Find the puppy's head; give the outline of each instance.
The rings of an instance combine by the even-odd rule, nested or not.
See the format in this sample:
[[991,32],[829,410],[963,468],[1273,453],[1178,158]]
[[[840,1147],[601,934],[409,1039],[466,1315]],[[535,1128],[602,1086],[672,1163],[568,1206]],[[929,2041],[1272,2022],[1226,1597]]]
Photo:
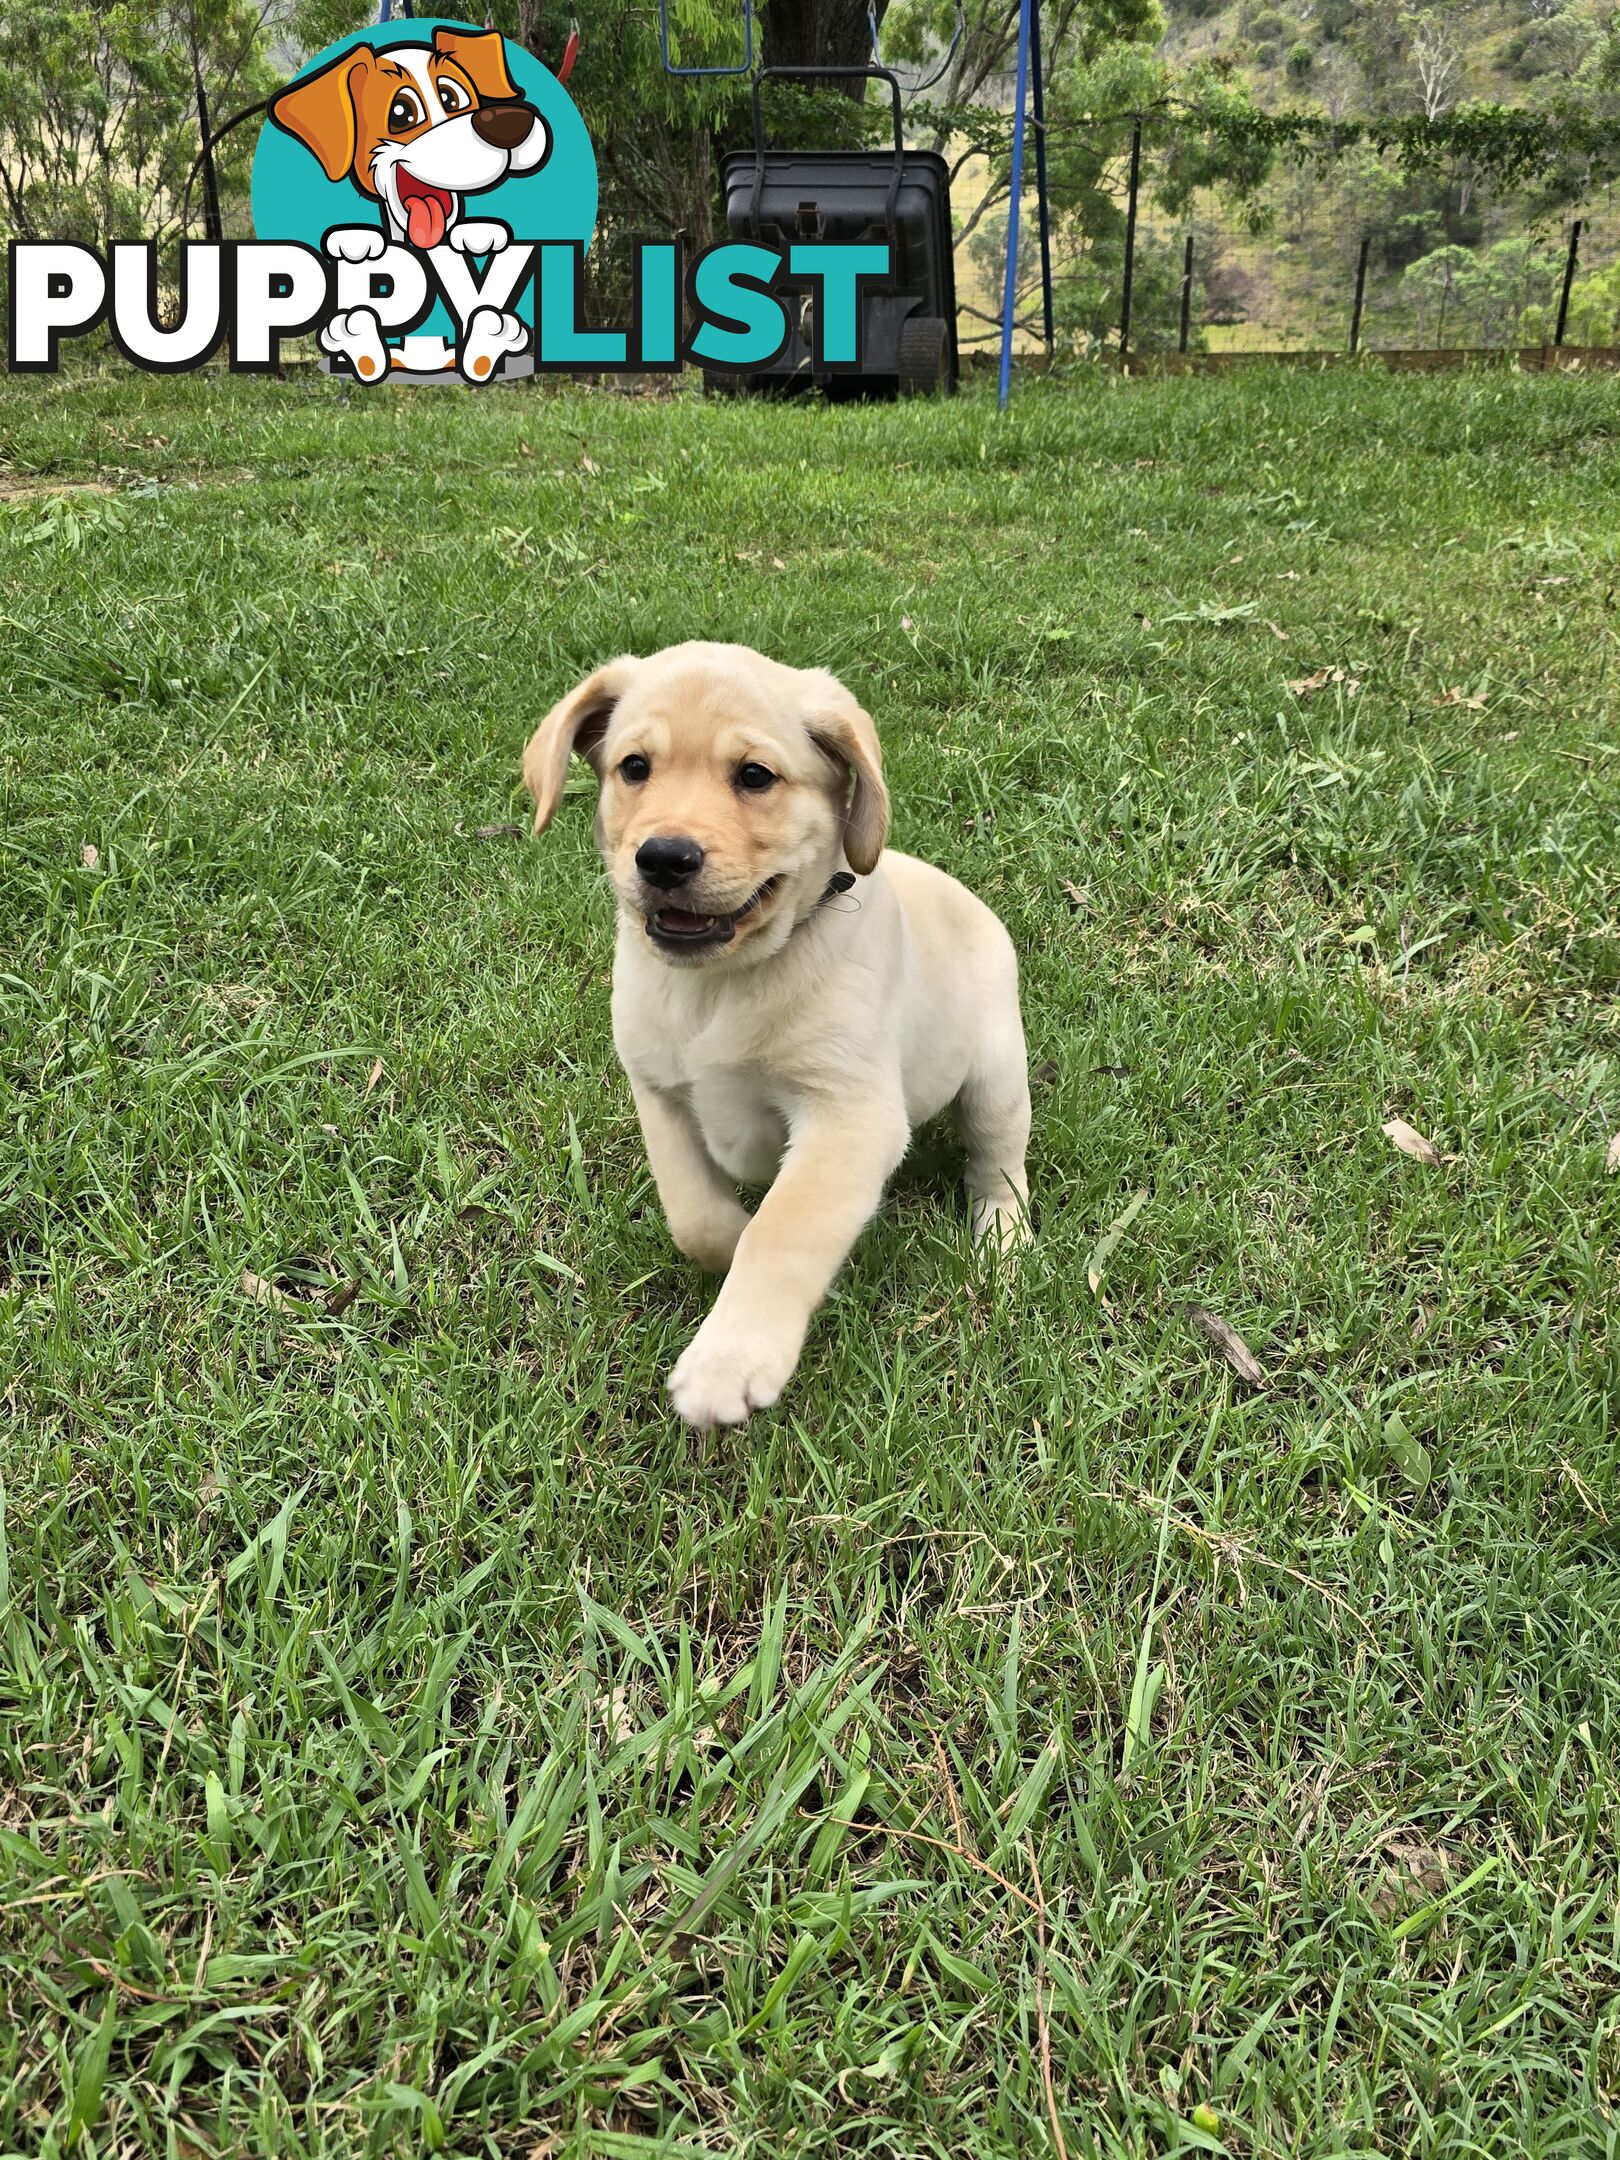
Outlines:
[[350,48],[317,74],[295,82],[270,101],[271,117],[315,154],[330,180],[348,177],[361,192],[381,201],[416,246],[438,245],[463,196],[496,186],[510,172],[533,172],[549,153],[550,135],[539,113],[520,99],[507,68],[503,39],[495,32],[460,32],[438,27],[430,44],[398,44],[379,51],[364,43]]
[[887,837],[889,807],[874,724],[847,690],[828,671],[791,669],[742,647],[692,643],[642,659],[623,657],[598,670],[551,711],[526,748],[523,773],[536,802],[536,831],[548,825],[562,794],[571,752],[585,757],[599,776],[597,839],[623,912],[638,922],[660,957],[685,966],[763,957],[777,950],[823,897],[829,879],[845,862],[862,875],[874,869]]

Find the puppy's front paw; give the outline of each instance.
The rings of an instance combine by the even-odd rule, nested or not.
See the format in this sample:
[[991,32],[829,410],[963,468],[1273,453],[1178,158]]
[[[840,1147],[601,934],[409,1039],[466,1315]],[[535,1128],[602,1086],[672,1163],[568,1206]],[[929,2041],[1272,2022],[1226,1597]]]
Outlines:
[[752,1410],[769,1407],[778,1397],[796,1364],[796,1351],[762,1338],[744,1340],[716,1327],[712,1318],[701,1328],[672,1371],[667,1385],[676,1410],[687,1423],[700,1428],[741,1423]]
[[512,235],[509,226],[494,220],[465,220],[451,227],[446,236],[446,244],[461,254],[483,255],[503,250],[510,244]]
[[336,228],[326,233],[323,244],[325,251],[336,260],[356,264],[381,257],[387,245],[387,238],[380,229],[373,227],[357,228]]
[[975,1246],[996,1251],[1004,1268],[1014,1263],[1017,1252],[1033,1242],[1033,1233],[1026,1209],[981,1198],[975,1200],[972,1210],[972,1238]]

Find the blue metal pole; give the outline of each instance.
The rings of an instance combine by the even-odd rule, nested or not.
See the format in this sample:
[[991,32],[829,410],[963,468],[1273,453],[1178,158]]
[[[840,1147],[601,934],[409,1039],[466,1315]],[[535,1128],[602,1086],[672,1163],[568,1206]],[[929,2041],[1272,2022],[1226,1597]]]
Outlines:
[[1002,325],[998,406],[1004,410],[1009,401],[1018,258],[1020,209],[1023,178],[1025,123],[1032,16],[1038,0],[1020,0],[1020,19],[1017,52],[1014,128],[1010,182],[1010,194]]

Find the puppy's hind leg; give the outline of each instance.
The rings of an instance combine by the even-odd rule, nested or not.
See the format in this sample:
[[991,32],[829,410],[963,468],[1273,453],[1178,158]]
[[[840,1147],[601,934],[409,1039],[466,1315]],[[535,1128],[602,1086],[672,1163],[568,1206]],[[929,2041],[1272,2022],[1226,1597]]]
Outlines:
[[967,1155],[966,1181],[971,1203],[972,1233],[975,1243],[988,1238],[1004,1255],[1030,1239],[1026,1158],[1031,1121],[1026,1051],[1014,987],[1003,1009],[988,1014],[977,1056],[954,1107]]

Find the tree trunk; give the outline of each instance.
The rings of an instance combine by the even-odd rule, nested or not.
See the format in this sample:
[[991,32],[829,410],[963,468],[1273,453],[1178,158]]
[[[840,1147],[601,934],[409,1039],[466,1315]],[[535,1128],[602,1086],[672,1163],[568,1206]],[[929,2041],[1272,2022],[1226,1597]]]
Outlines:
[[[872,59],[866,0],[770,0],[761,13],[764,59],[769,66],[866,66]],[[835,92],[862,101],[867,85],[859,75],[824,85]],[[874,13],[881,26],[888,0],[874,0]]]

